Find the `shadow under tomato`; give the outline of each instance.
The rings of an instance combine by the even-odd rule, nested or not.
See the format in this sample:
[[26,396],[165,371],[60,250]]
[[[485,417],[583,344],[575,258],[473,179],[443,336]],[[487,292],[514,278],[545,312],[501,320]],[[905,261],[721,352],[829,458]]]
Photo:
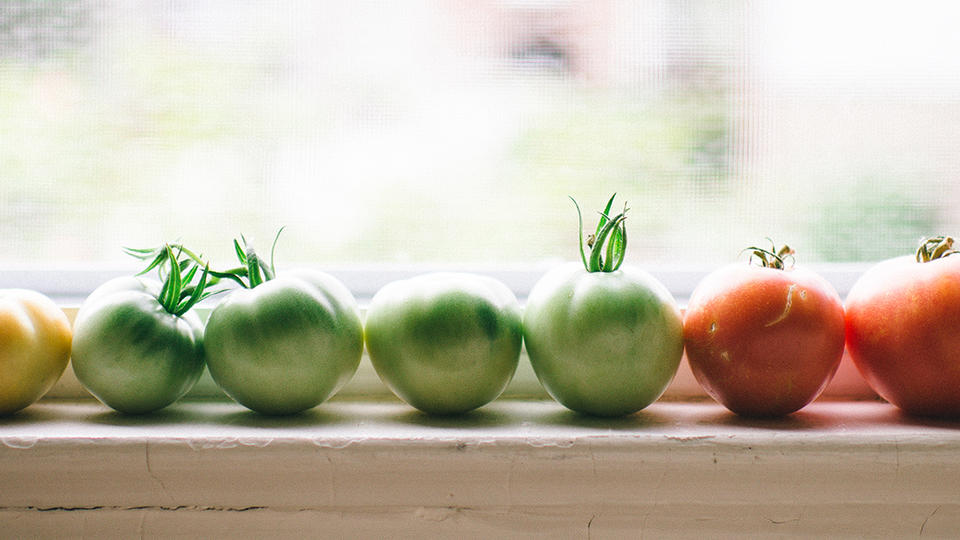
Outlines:
[[352,418],[340,413],[334,412],[324,409],[322,405],[298,413],[287,415],[268,415],[245,409],[239,410],[216,416],[212,420],[219,424],[258,428],[285,428],[335,425],[350,422],[356,423],[356,418]]
[[927,416],[910,414],[896,407],[892,415],[892,419],[897,423],[913,426],[951,430],[960,430],[960,417],[952,416]]
[[484,428],[504,426],[518,423],[519,419],[514,416],[497,411],[481,408],[464,413],[449,415],[443,415],[429,414],[415,409],[411,409],[395,415],[390,418],[397,422],[427,427],[457,429]]
[[21,424],[34,424],[57,419],[56,417],[48,412],[35,405],[18,411],[0,416],[0,426],[11,426]]
[[842,423],[842,419],[832,415],[827,415],[805,410],[801,410],[787,415],[774,417],[751,417],[741,416],[727,410],[699,418],[696,422],[699,425],[707,425],[726,426],[764,430],[799,430],[828,429],[836,427]]
[[590,415],[573,411],[565,408],[537,417],[536,422],[548,425],[561,426],[573,426],[594,429],[625,430],[632,430],[662,426],[671,423],[670,419],[661,414],[645,409],[628,415],[617,417],[604,417]]
[[89,416],[85,419],[93,423],[116,426],[144,426],[165,425],[183,423],[199,423],[207,421],[207,417],[191,410],[173,405],[151,413],[139,414],[129,414],[116,411],[104,406],[104,411]]

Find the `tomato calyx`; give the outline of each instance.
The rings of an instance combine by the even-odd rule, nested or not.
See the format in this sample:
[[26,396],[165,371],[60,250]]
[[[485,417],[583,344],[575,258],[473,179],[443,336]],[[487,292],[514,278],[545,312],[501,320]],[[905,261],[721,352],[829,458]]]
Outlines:
[[274,279],[276,275],[275,262],[275,251],[277,243],[284,227],[281,227],[277,232],[271,248],[270,260],[269,264],[259,256],[253,247],[241,233],[240,239],[233,239],[234,249],[241,266],[233,269],[217,272],[211,272],[215,277],[229,279],[234,281],[244,288],[254,288],[266,281]]
[[583,220],[579,205],[573,197],[569,197],[577,209],[579,232],[579,246],[582,263],[587,272],[603,272],[610,273],[618,270],[624,261],[627,238],[625,223],[626,213],[629,209],[625,204],[622,212],[611,218],[610,212],[616,193],[609,200],[601,214],[595,233],[588,236],[586,244],[590,250],[589,257],[584,249]]
[[[199,302],[224,290],[208,290],[208,286],[216,284],[218,280],[202,257],[180,244],[166,243],[159,247],[142,249],[132,248],[123,248],[125,253],[141,260],[151,260],[148,266],[136,275],[143,275],[155,269],[163,284],[155,299],[167,313],[180,318]],[[197,278],[201,265],[203,270]]]
[[768,238],[771,243],[771,249],[766,249],[755,246],[751,246],[744,249],[739,253],[750,252],[749,264],[756,264],[761,267],[783,270],[793,267],[795,251],[787,245],[777,248],[776,244]]
[[958,250],[953,249],[954,239],[949,236],[937,236],[922,239],[915,255],[917,263],[925,263],[959,253]]

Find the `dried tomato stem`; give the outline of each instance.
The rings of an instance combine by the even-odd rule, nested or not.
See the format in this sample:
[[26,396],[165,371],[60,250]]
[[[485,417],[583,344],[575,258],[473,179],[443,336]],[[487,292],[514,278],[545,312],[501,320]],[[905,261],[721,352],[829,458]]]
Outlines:
[[921,263],[928,262],[958,253],[958,251],[953,249],[954,239],[949,236],[937,236],[922,239],[915,255],[916,261]]
[[771,249],[767,249],[754,246],[748,247],[742,250],[741,253],[748,252],[752,253],[748,263],[756,263],[760,266],[766,268],[771,268],[783,270],[787,267],[787,261],[789,260],[792,266],[793,257],[796,252],[786,244],[778,249],[771,239]]

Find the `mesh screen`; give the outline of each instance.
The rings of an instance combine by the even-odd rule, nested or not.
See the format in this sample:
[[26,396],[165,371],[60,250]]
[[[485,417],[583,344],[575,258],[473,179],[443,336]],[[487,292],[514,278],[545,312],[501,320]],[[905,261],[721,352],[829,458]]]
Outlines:
[[428,2],[358,1],[7,1],[0,3],[0,234],[3,263],[87,263],[124,261],[120,246],[151,246],[177,238],[218,259],[229,259],[232,238],[242,233],[268,245],[278,227],[286,226],[280,249],[281,259],[343,264],[416,262],[506,264],[577,258],[576,214],[568,194],[581,202],[588,225],[613,191],[629,204],[630,261],[663,264],[709,264],[733,260],[741,248],[772,238],[795,246],[801,261],[868,261],[910,251],[922,235],[955,232],[960,221],[952,206],[960,163],[960,36],[955,27],[959,9],[952,3],[801,2],[789,5],[740,1],[502,1]]

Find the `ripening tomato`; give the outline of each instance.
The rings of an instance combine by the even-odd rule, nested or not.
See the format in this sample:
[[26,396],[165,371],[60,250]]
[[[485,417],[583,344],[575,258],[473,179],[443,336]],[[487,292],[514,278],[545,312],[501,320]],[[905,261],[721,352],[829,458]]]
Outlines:
[[867,272],[855,283],[846,300],[846,336],[848,349],[855,364],[870,386],[882,397],[910,414],[927,416],[960,417],[960,256],[953,256],[953,239],[948,236],[925,239],[915,257],[901,257],[882,262]]
[[[528,299],[524,316],[524,336],[531,364],[540,382],[552,397],[571,410],[599,416],[618,416],[633,413],[649,405],[662,394],[677,371],[683,350],[681,314],[673,298],[666,288],[648,273],[622,264],[626,245],[625,212],[609,218],[612,196],[593,235],[589,258],[580,245],[582,263],[562,266],[549,272],[534,287]],[[582,215],[579,233],[582,241]]]
[[71,330],[69,322],[62,310],[47,297],[37,292],[21,289],[0,289],[0,415],[10,414],[28,406],[45,394],[60,377],[69,360],[71,348]]
[[844,350],[844,313],[840,298],[832,286],[817,274],[801,267],[784,266],[783,259],[793,252],[785,247],[777,252],[750,248],[763,265],[737,264],[724,267],[710,274],[697,286],[690,299],[684,320],[684,337],[687,357],[694,375],[708,394],[735,413],[747,416],[781,416],[798,410],[816,398],[831,380],[839,365]]

